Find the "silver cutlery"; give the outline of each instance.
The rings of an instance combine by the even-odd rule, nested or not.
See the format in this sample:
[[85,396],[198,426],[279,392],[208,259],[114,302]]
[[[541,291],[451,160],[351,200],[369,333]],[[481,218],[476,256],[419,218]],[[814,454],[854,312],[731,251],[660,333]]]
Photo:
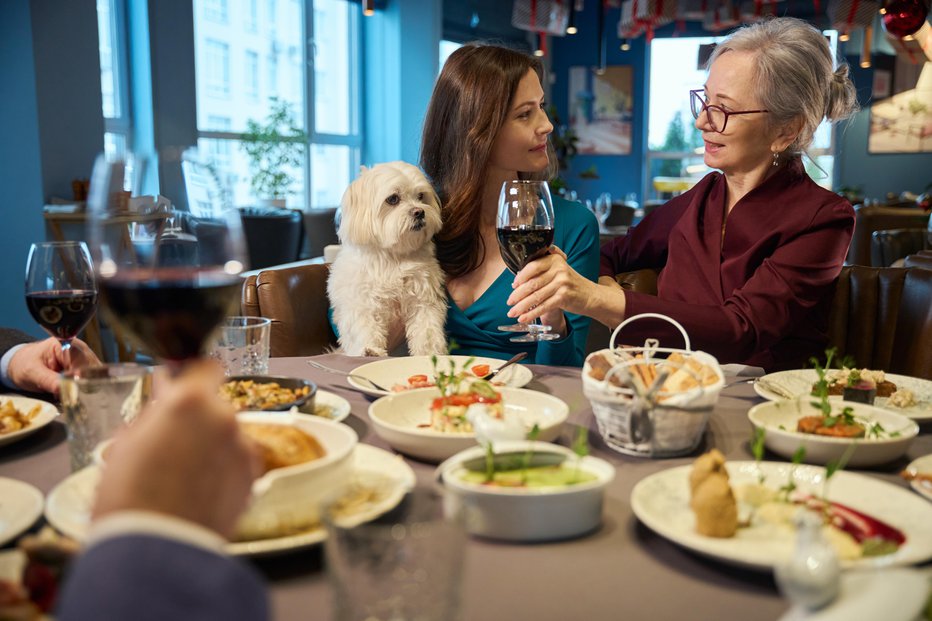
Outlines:
[[754,384],[782,398],[782,399],[793,400],[797,399],[800,395],[796,394],[779,384],[775,382],[761,378],[756,378]]
[[314,360],[308,360],[306,361],[311,367],[330,373],[340,375],[350,378],[354,378],[368,384],[377,390],[388,393],[392,392],[390,389],[386,388],[367,377],[360,375],[351,373],[325,365]]
[[520,352],[511,358],[502,365],[482,377],[481,379],[489,381],[498,375],[503,370],[527,357],[527,352]]

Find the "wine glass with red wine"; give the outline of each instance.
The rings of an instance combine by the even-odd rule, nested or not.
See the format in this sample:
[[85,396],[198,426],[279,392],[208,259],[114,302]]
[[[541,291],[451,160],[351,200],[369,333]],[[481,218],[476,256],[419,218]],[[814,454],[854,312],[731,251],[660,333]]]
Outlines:
[[25,289],[26,304],[31,315],[44,330],[60,341],[66,368],[70,368],[70,349],[72,341],[87,324],[95,313],[97,302],[97,288],[90,254],[84,242],[74,241],[59,242],[44,242],[32,244],[27,261]]
[[[500,192],[497,222],[497,236],[501,254],[508,269],[516,274],[530,262],[547,254],[554,237],[554,215],[551,195],[546,181],[512,180],[504,183]],[[552,327],[540,323],[539,319],[533,324],[518,323],[499,326],[499,330],[509,332],[525,332],[526,334],[510,338],[511,342],[531,342],[559,339],[558,335],[551,333]]]
[[[245,244],[238,211],[218,205],[216,209],[208,209],[199,204],[196,217],[181,204],[167,206],[161,202],[127,201],[123,189],[125,162],[100,156],[95,164],[89,199],[89,235],[94,253],[102,304],[107,318],[118,326],[145,351],[165,362],[176,372],[184,362],[200,356],[212,334],[226,316],[233,314],[242,286],[241,272],[245,269]],[[177,179],[181,178],[180,157],[173,161],[163,152],[158,160],[161,172],[177,164]],[[187,198],[179,188],[175,200],[179,203]]]

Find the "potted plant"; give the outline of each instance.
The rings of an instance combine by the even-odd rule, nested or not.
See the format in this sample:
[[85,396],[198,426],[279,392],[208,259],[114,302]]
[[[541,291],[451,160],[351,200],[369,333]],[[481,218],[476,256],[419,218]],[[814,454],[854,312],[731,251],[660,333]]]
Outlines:
[[267,205],[284,207],[286,195],[293,182],[289,169],[303,164],[304,151],[307,141],[307,133],[297,125],[289,102],[272,97],[270,112],[263,123],[252,119],[247,121],[247,131],[243,134],[241,146],[249,158],[251,171],[250,185],[254,194]]

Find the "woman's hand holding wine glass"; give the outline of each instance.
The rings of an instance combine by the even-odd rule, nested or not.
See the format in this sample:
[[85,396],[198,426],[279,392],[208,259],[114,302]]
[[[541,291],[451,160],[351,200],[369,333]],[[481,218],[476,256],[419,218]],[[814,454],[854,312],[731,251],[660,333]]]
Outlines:
[[48,333],[59,340],[62,352],[63,366],[66,370],[71,367],[70,350],[72,341],[94,316],[97,303],[97,288],[89,250],[83,242],[69,241],[65,242],[40,242],[32,245],[27,262],[25,290],[27,307],[35,320]]
[[[554,213],[548,184],[544,181],[513,180],[504,183],[500,194],[497,224],[498,241],[503,260],[510,271],[515,274],[532,261],[548,254],[553,241],[554,231]],[[560,335],[552,333],[552,326],[540,324],[539,320],[533,324],[509,324],[498,327],[503,331],[528,333],[509,339],[514,342],[530,342],[560,339]]]

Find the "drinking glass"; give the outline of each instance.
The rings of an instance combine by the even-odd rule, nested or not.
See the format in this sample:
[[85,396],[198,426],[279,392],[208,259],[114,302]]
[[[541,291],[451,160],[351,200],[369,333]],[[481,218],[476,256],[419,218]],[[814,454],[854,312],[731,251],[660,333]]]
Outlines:
[[267,318],[246,316],[235,316],[224,319],[209,352],[209,356],[221,363],[227,376],[268,375],[269,369],[271,320]]
[[600,223],[600,227],[603,228],[606,226],[606,222],[611,212],[612,200],[610,193],[604,192],[596,199],[594,212]]
[[[126,201],[121,199],[126,162],[120,159],[108,159],[101,154],[95,163],[89,199],[89,237],[94,251],[102,303],[108,319],[120,327],[142,348],[167,363],[172,372],[177,372],[183,363],[201,355],[212,333],[234,308],[242,286],[240,274],[245,268],[245,245],[238,211],[221,207],[198,210],[198,217],[178,206],[162,205],[147,211],[127,211]],[[166,152],[159,156],[159,170],[165,178],[182,179],[181,158]],[[188,197],[179,183],[175,201],[186,207]]]
[[97,301],[97,288],[90,254],[84,242],[69,241],[65,242],[44,242],[32,244],[27,261],[25,288],[26,303],[31,315],[42,328],[61,343],[65,369],[70,368],[70,352],[71,342],[93,317]]
[[[511,180],[504,183],[500,192],[497,222],[497,236],[501,254],[508,269],[515,275],[530,262],[547,254],[553,241],[554,229],[554,215],[551,195],[546,181]],[[533,324],[518,323],[499,326],[499,330],[509,332],[526,332],[527,334],[510,338],[511,342],[530,342],[559,339],[559,335],[551,334],[552,327],[541,324],[539,319]]]

